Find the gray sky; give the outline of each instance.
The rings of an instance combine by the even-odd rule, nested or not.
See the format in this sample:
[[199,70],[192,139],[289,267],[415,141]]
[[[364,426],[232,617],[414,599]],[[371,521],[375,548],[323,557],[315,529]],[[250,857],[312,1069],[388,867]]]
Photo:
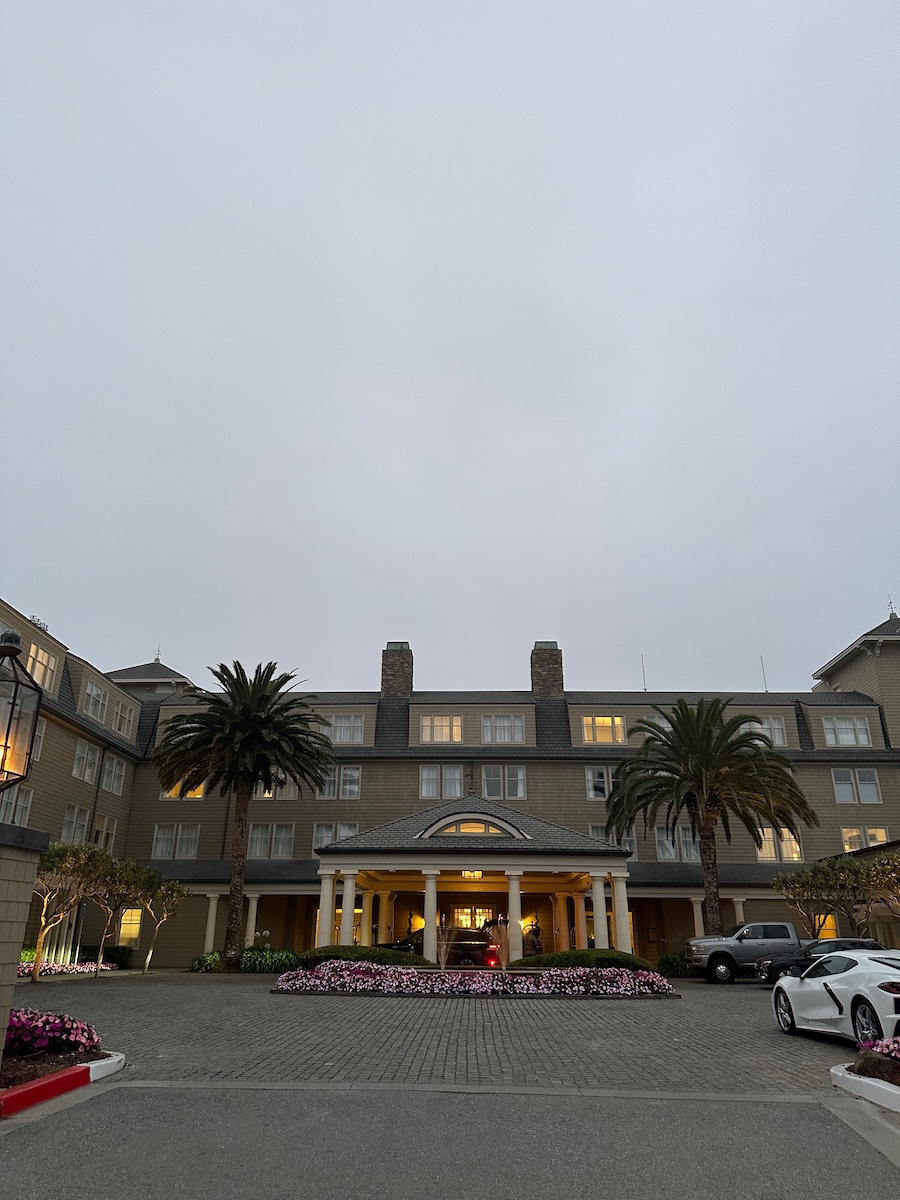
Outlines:
[[558,639],[570,688],[640,688],[642,652],[650,688],[760,689],[762,652],[772,690],[807,687],[811,672],[887,614],[887,593],[900,600],[896,525],[900,287],[900,5],[888,2],[694,3],[302,2],[4,3],[0,58],[0,238],[4,451],[0,487],[8,538],[0,573],[0,594],[105,670],[155,655],[205,684],[207,663],[275,658],[320,689],[378,688],[380,651],[388,638],[411,641],[419,688],[526,687],[533,640]]

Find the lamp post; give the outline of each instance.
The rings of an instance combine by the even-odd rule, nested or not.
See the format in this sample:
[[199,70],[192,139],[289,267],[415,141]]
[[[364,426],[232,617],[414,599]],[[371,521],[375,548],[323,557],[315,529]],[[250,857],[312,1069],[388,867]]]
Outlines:
[[42,695],[41,688],[19,661],[21,642],[19,634],[11,630],[5,630],[0,636],[0,792],[22,782],[29,773],[33,743],[36,731]]

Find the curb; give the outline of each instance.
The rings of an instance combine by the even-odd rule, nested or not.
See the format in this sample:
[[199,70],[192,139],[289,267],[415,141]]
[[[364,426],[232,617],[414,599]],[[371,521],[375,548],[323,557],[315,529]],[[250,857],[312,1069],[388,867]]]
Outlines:
[[854,1074],[848,1070],[848,1065],[837,1065],[830,1069],[831,1080],[833,1085],[894,1112],[900,1113],[900,1088],[884,1081]]
[[125,1064],[125,1056],[120,1053],[110,1053],[107,1057],[89,1063],[76,1065],[32,1081],[5,1089],[0,1094],[0,1119],[7,1118],[34,1106],[73,1091],[121,1070]]

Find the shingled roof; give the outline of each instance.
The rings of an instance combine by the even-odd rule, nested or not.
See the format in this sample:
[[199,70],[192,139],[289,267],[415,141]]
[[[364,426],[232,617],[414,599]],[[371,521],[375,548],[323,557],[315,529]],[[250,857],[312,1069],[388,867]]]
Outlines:
[[165,665],[158,660],[152,662],[105,672],[106,677],[115,682],[156,682],[179,681],[191,684],[190,679],[181,673]]
[[[526,813],[470,793],[462,798],[449,801],[322,847],[317,853],[323,855],[362,852],[384,852],[422,855],[454,853],[495,853],[576,855],[582,857],[627,857],[628,852],[605,840],[591,837],[540,819]],[[525,836],[501,835],[471,835],[422,837],[435,824],[467,814],[478,815],[511,826]]]

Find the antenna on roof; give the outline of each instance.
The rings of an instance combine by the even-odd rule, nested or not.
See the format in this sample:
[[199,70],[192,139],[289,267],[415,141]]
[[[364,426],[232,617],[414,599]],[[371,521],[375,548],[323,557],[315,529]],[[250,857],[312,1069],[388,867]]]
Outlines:
[[763,656],[764,655],[760,654],[760,660],[765,692],[768,693],[769,689],[767,683]]
[[646,693],[647,689],[645,666],[643,653],[641,653],[641,662],[643,685],[643,689]]
[[161,659],[161,644],[158,645],[156,656],[154,660],[156,663],[160,663]]

